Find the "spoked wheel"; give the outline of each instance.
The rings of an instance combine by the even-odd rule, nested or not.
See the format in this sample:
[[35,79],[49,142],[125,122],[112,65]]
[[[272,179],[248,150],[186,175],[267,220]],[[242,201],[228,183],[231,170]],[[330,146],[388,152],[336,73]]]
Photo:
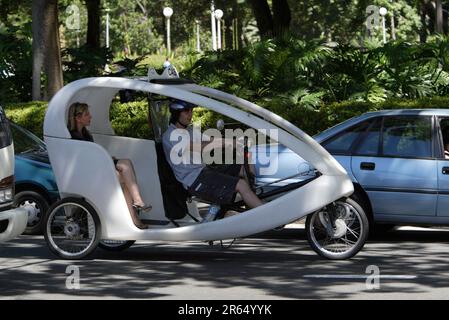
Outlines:
[[101,240],[98,246],[102,249],[107,251],[118,252],[125,250],[132,246],[135,242],[135,240]]
[[350,198],[337,201],[308,216],[306,220],[306,231],[308,240],[313,250],[323,257],[334,260],[339,260],[351,258],[361,250],[367,239],[369,231],[369,223],[363,208]]
[[101,238],[101,231],[100,220],[96,212],[93,207],[83,200],[78,198],[65,198],[55,203],[49,210],[48,216],[45,221],[45,227],[44,234],[47,244],[52,252],[58,256],[65,259],[81,259],[87,256],[93,252],[97,246]]

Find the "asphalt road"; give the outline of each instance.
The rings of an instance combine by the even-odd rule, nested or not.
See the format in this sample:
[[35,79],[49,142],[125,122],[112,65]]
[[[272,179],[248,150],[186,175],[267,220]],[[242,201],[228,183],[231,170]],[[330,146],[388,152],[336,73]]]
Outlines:
[[[105,252],[98,248],[90,260],[74,261],[59,260],[50,253],[43,238],[39,236],[22,236],[15,240],[0,245],[0,299],[211,299],[230,299],[249,300],[284,299],[449,299],[449,234],[447,230],[434,231],[400,230],[370,240],[356,257],[346,261],[333,261],[323,260],[310,249],[303,230],[287,229],[280,232],[271,232],[237,241],[231,248],[222,249],[219,244],[212,246],[202,243],[139,242],[129,249],[121,253]],[[378,278],[373,277],[377,269],[380,273]]]

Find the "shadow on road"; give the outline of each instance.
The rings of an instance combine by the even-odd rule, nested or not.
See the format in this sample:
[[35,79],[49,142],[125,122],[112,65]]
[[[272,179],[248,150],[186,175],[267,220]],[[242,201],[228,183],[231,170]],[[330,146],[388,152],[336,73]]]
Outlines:
[[[177,298],[171,290],[192,284],[196,290],[200,287],[227,290],[235,288],[260,290],[270,297],[318,299],[354,297],[358,292],[335,292],[336,284],[360,283],[360,290],[364,292],[364,280],[318,280],[303,277],[312,274],[365,274],[366,266],[377,265],[383,274],[417,274],[418,279],[407,281],[417,283],[420,287],[394,283],[383,286],[381,292],[391,292],[399,290],[405,293],[418,293],[422,290],[448,287],[449,232],[408,232],[396,231],[371,239],[357,256],[348,261],[328,261],[317,256],[309,247],[303,230],[286,230],[279,232],[272,231],[244,239],[239,239],[230,249],[222,249],[219,245],[209,246],[204,243],[166,243],[160,242],[138,243],[126,251],[118,253],[108,252],[97,249],[91,260],[73,261],[58,260],[48,250],[42,238],[24,236],[13,242],[2,244],[0,251],[0,285],[3,297],[24,295],[33,291],[49,294],[58,294],[82,297],[139,298]],[[71,264],[80,268],[82,289],[75,292],[65,288],[66,268]],[[252,299],[252,296],[239,296],[234,299]],[[196,299],[193,290],[189,299]]]

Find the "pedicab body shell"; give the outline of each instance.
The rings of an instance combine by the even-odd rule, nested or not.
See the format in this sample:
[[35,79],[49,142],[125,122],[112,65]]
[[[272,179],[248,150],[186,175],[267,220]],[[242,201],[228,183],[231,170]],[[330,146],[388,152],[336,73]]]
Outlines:
[[[70,196],[82,197],[94,207],[98,214],[101,222],[101,234],[103,239],[130,240],[204,241],[237,238],[265,231],[301,218],[340,198],[348,196],[353,192],[353,185],[346,172],[332,156],[309,136],[293,125],[275,114],[247,101],[217,90],[191,84],[177,85],[164,85],[130,79],[101,77],[78,80],[67,85],[58,92],[50,102],[44,123],[44,138],[47,145],[49,156],[62,198]],[[157,168],[155,141],[115,136],[109,118],[109,111],[112,100],[121,89],[128,89],[152,93],[183,100],[209,109],[236,120],[257,130],[264,130],[270,135],[270,129],[278,130],[276,140],[312,164],[321,174],[318,178],[261,206],[227,218],[207,223],[194,223],[179,227],[171,226],[160,226],[144,230],[135,227],[130,217],[126,203],[111,157],[130,159],[134,164],[139,186],[145,202],[152,204],[153,208],[147,216],[151,219],[166,220]],[[74,102],[83,102],[88,104],[93,119],[89,129],[93,135],[95,143],[71,139],[67,126],[68,112],[70,105]]]

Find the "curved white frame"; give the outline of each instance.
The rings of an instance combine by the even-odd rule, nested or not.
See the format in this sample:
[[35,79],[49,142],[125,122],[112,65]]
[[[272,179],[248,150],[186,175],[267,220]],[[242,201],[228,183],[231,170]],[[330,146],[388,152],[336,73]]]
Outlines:
[[[176,85],[164,85],[129,79],[104,77],[82,79],[69,84],[60,90],[50,102],[44,123],[44,137],[59,189],[62,197],[73,195],[83,197],[97,209],[102,225],[102,238],[121,240],[166,240],[173,241],[196,240],[206,241],[242,237],[271,229],[303,217],[342,197],[349,196],[353,191],[353,185],[342,166],[324,149],[309,136],[287,121],[269,111],[247,101],[220,91],[192,84]],[[228,218],[212,222],[179,227],[151,228],[143,231],[135,227],[128,213],[124,197],[120,187],[110,155],[131,158],[136,168],[141,189],[144,189],[144,200],[152,203],[153,209],[149,216],[161,214],[163,210],[157,168],[155,170],[156,156],[153,141],[115,136],[109,120],[109,110],[112,99],[120,89],[128,89],[158,94],[187,101],[210,109],[256,129],[278,129],[278,141],[311,163],[322,175],[300,188],[292,191],[262,206]],[[68,109],[71,104],[77,101],[88,103],[93,117],[90,130],[94,135],[96,143],[72,140],[66,126]],[[144,171],[145,163],[152,167]]]

